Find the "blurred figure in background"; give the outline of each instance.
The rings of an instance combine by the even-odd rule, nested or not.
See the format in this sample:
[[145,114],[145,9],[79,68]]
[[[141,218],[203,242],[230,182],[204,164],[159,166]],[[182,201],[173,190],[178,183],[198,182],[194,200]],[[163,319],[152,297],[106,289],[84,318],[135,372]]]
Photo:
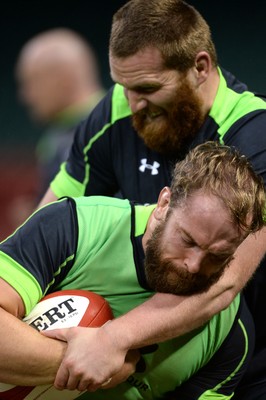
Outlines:
[[25,43],[20,51],[15,68],[15,77],[17,81],[19,99],[27,108],[33,122],[44,127],[44,131],[37,144],[34,157],[37,169],[34,173],[37,181],[34,190],[29,193],[18,195],[8,201],[6,216],[8,223],[7,232],[2,232],[1,240],[19,226],[32,212],[36,207],[57,171],[61,163],[67,159],[69,149],[72,143],[74,129],[77,124],[89,114],[103,96],[105,92],[96,55],[90,44],[77,32],[64,28],[55,28],[38,34]]
[[[61,163],[67,159],[69,148],[72,144],[74,127],[84,118],[88,115],[105,93],[100,76],[99,68],[95,53],[89,43],[77,33],[69,29],[63,28],[56,28],[39,34],[31,39],[22,47],[16,64],[15,73],[18,84],[19,99],[26,106],[33,121],[47,127],[37,145],[36,152],[37,165],[39,176],[39,192],[37,197],[34,201],[34,208],[58,170]],[[21,218],[25,218],[25,209]],[[18,216],[20,212],[13,214]]]

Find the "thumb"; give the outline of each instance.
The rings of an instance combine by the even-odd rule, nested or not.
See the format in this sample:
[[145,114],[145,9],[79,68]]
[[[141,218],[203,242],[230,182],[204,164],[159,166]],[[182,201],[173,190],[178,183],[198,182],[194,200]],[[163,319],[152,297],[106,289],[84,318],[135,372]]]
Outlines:
[[45,336],[48,337],[55,339],[56,339],[67,342],[69,335],[66,333],[69,333],[69,329],[65,328],[66,329],[54,329],[41,331],[40,333]]

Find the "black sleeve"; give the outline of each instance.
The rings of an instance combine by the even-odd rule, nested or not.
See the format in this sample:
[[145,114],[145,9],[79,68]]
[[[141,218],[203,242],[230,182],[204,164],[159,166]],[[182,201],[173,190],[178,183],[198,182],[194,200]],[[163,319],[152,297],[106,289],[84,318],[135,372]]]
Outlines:
[[0,244],[0,249],[33,275],[39,283],[44,293],[50,286],[50,290],[55,288],[58,281],[60,281],[64,278],[74,262],[76,252],[78,237],[78,227],[76,214],[75,203],[72,199],[66,199],[53,203],[49,204],[32,215],[15,233]]
[[235,147],[248,158],[256,172],[262,176],[266,187],[266,114],[265,110],[258,110],[260,111],[255,111],[239,119],[228,131],[224,137],[224,141],[226,145],[233,146]]
[[90,114],[87,119],[80,123],[76,129],[73,144],[70,151],[66,166],[66,169],[69,175],[84,185],[84,191],[83,195],[107,195],[111,196],[115,194],[118,189],[118,186],[113,166],[112,151],[112,143],[113,127],[111,123],[111,119],[112,97],[113,89],[110,89],[106,96],[100,101]]
[[220,136],[219,131],[219,127],[212,118],[207,118],[190,147],[190,149],[196,147],[196,146],[209,140],[218,141],[228,146],[236,147],[241,153],[247,157],[253,166],[254,170],[263,177],[266,188],[266,112],[265,108],[260,110],[256,110],[245,115],[237,120],[227,131],[224,136]]

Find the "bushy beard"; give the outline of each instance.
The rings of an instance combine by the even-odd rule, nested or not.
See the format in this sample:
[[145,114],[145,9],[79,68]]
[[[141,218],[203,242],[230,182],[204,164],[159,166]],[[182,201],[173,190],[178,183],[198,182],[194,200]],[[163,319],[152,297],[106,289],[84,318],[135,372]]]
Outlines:
[[178,156],[178,152],[186,147],[195,137],[204,120],[204,116],[202,111],[202,103],[191,87],[188,81],[185,79],[182,83],[173,102],[173,107],[166,115],[166,113],[154,119],[149,119],[147,110],[143,110],[137,113],[132,116],[133,125],[136,130],[147,146],[149,148],[167,156],[173,157]]
[[163,258],[161,246],[161,241],[165,228],[166,222],[161,222],[161,225],[157,226],[147,243],[145,254],[145,272],[147,281],[151,289],[157,292],[168,293],[179,295],[190,295],[205,292],[221,277],[224,271],[225,267],[210,276],[208,276],[198,273],[193,274],[189,272],[183,267],[178,267],[169,260]]

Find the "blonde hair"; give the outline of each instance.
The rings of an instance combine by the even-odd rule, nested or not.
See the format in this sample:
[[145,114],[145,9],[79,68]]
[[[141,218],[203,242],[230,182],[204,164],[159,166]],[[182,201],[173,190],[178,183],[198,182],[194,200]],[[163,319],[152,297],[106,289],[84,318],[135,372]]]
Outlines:
[[170,208],[174,208],[179,204],[188,196],[199,190],[212,194],[220,198],[238,226],[250,233],[259,230],[265,224],[263,218],[265,203],[265,193],[263,179],[255,173],[251,165],[245,156],[241,155],[236,149],[214,142],[208,142],[199,145],[190,151],[184,159],[176,164],[172,179]]

